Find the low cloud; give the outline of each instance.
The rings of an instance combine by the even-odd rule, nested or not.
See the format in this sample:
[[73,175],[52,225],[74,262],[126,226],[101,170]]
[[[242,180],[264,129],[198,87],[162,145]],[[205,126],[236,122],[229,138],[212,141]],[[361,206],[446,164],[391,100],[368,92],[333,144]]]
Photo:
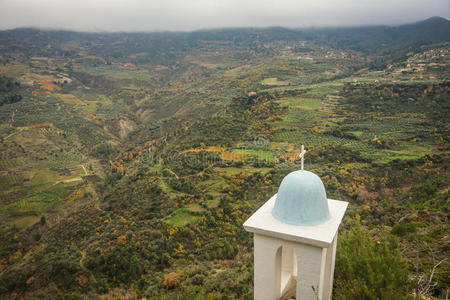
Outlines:
[[20,27],[31,27],[85,31],[149,31],[172,30],[182,31],[211,28],[261,26],[270,26],[303,27],[377,25],[395,25],[413,22],[433,16],[441,16],[450,19],[450,0],[285,0],[157,0],[4,0],[0,0],[0,29],[8,29]]

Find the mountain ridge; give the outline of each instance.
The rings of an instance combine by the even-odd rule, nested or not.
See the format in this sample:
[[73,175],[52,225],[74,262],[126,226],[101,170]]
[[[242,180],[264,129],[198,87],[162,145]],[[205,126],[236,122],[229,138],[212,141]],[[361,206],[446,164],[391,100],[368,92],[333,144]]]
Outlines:
[[242,40],[249,41],[269,42],[276,40],[319,40],[337,48],[354,50],[373,54],[383,50],[383,55],[390,54],[397,56],[403,56],[406,52],[430,43],[444,42],[450,34],[450,21],[442,17],[435,16],[427,19],[412,23],[396,26],[381,25],[348,27],[301,28],[297,29],[277,26],[271,27],[247,27],[200,30],[185,32],[173,31],[149,32],[83,32],[64,30],[45,30],[33,28],[19,28],[0,31],[0,41],[13,40],[20,43],[29,38],[39,38],[49,43],[53,41],[60,42],[78,38],[101,39],[105,42],[119,36],[124,36],[138,40],[137,43],[150,42],[155,39],[159,42],[167,38],[174,43],[188,45],[203,40],[217,40],[238,42]]

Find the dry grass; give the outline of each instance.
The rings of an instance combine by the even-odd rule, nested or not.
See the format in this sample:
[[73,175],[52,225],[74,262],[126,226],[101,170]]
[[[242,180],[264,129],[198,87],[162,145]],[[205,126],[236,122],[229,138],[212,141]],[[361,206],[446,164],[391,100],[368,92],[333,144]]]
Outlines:
[[227,160],[240,160],[244,158],[246,154],[244,153],[240,153],[226,152],[222,152],[221,157],[222,159]]
[[264,85],[273,86],[280,86],[289,85],[290,83],[291,82],[287,80],[283,81],[279,81],[277,78],[267,78],[261,81],[263,82],[260,82]]
[[41,84],[41,88],[47,90],[60,90],[60,88],[53,83],[49,81],[45,80],[41,81],[38,82]]
[[197,148],[192,148],[182,151],[182,153],[195,152],[200,152],[204,151],[209,152],[217,152],[222,151],[226,148],[218,146],[208,146],[210,147],[206,147],[202,148],[203,147]]

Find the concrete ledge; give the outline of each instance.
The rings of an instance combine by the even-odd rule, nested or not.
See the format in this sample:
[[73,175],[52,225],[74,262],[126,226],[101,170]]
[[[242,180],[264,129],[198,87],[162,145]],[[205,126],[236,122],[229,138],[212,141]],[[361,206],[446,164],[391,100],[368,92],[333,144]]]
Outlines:
[[330,246],[335,236],[348,205],[348,202],[336,200],[327,199],[331,217],[327,222],[313,226],[308,226],[288,225],[274,218],[271,213],[276,199],[276,193],[250,217],[243,225],[246,231],[259,234],[283,239],[296,242],[312,245],[319,247],[326,248]]

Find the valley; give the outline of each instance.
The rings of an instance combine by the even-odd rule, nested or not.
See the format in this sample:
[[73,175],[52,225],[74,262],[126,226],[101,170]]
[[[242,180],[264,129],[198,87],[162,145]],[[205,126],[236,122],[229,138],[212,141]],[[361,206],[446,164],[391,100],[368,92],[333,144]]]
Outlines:
[[[448,202],[449,192],[450,40],[436,31],[423,32],[434,26],[450,31],[450,21],[436,18],[396,29],[397,40],[388,28],[290,30],[282,28],[209,30],[186,33],[87,33],[18,29],[0,33],[0,299],[39,298],[51,294],[56,298],[129,299],[253,299],[253,244],[251,235],[243,230],[242,223],[275,193],[284,175],[300,168],[300,145],[306,146],[305,168],[321,176],[329,198],[350,202],[341,230],[342,246],[338,245],[334,293],[334,299],[446,299],[450,282]],[[402,274],[387,287],[384,282],[388,276],[382,266],[388,266]],[[363,242],[371,252],[361,258],[353,244]],[[367,36],[376,29],[381,40]],[[363,264],[367,268],[363,275],[358,271]]]

